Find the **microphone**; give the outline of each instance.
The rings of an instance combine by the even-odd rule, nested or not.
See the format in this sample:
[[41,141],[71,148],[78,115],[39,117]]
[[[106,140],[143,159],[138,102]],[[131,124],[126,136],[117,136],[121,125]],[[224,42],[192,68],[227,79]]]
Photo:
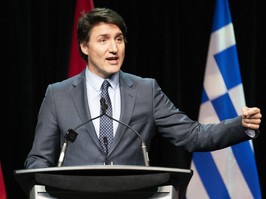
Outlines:
[[61,149],[58,162],[57,166],[60,167],[64,164],[63,163],[66,152],[68,144],[68,141],[71,141],[73,143],[75,140],[78,134],[73,130],[71,129],[69,129],[65,135],[64,138],[65,138],[64,141],[63,145]]
[[142,144],[141,148],[142,148],[143,157],[145,165],[146,166],[150,166],[149,161],[148,153],[146,147],[146,145],[143,139],[139,133],[134,129],[130,126],[126,124],[121,121],[117,120],[114,118],[106,114],[106,109],[107,111],[108,106],[105,101],[105,98],[102,97],[100,100],[102,110],[102,114],[103,114],[112,120],[113,120],[125,126],[134,132],[141,140]]
[[108,142],[107,137],[103,137],[103,141],[105,146],[106,151],[105,154],[105,158],[104,165],[112,165],[113,163],[112,162],[108,160],[108,152],[109,154],[108,149]]
[[[80,125],[73,129],[69,129],[67,132],[64,137],[64,142],[61,149],[57,165],[59,167],[61,167],[63,164],[65,156],[69,141],[73,143],[75,140],[78,134],[77,132],[76,134],[76,130],[82,126],[90,122],[103,116],[104,114],[105,116],[105,112],[101,112],[103,113],[98,116],[93,118],[92,118],[81,124]],[[101,103],[101,108],[102,106],[102,101]],[[107,107],[105,110],[106,111]]]
[[105,102],[105,98],[101,97],[100,102],[103,116],[104,115],[106,114],[106,111],[108,107],[106,103]]
[[107,137],[103,137],[104,144],[106,149],[106,159],[108,155],[108,142]]

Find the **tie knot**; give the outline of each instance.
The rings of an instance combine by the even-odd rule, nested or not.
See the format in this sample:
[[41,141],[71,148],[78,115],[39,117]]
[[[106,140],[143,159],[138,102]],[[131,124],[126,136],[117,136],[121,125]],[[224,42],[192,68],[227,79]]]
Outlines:
[[102,84],[101,89],[103,91],[107,91],[109,86],[110,86],[110,85],[109,81],[105,80],[104,81]]

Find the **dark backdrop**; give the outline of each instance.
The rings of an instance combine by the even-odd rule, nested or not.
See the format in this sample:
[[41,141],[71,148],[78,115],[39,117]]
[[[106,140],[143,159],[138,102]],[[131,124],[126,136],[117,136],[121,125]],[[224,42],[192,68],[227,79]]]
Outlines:
[[[13,176],[13,171],[17,169],[23,169],[23,163],[32,143],[38,110],[48,84],[57,81],[61,81],[67,77],[72,23],[75,0],[55,0],[51,1],[41,0],[10,0],[0,2],[0,19],[1,29],[0,33],[1,59],[1,100],[2,104],[1,117],[1,129],[0,150],[5,182],[9,198],[20,199],[27,198]],[[200,102],[203,78],[212,22],[214,0],[188,0],[156,1],[94,0],[95,6],[112,8],[122,15],[127,22],[128,30],[128,40],[125,63],[123,67],[124,71],[131,72],[141,76],[156,78],[165,92],[176,105],[193,119],[197,119]],[[229,0],[236,37],[240,64],[247,106],[259,106],[264,114],[265,110],[265,94],[266,84],[264,80],[264,72],[266,52],[265,26],[266,6],[263,0]],[[171,166],[189,168],[190,154],[184,152],[165,145],[164,140],[157,143],[151,156],[158,158],[155,162],[159,165],[167,164]],[[262,120],[261,131],[261,136],[253,142],[262,190],[265,199],[266,174],[265,170],[266,166],[265,145],[265,124]],[[159,147],[165,147],[168,155],[162,155]],[[173,162],[167,162],[170,157]]]

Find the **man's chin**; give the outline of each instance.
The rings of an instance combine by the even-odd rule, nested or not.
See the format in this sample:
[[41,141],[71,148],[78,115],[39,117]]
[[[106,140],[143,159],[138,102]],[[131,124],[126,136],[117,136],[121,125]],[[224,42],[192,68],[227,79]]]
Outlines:
[[106,71],[105,76],[108,78],[114,74],[120,71],[120,68],[116,70],[112,70]]
[[113,66],[111,65],[109,69],[107,71],[108,74],[114,74],[118,72],[119,72],[121,67],[119,66]]

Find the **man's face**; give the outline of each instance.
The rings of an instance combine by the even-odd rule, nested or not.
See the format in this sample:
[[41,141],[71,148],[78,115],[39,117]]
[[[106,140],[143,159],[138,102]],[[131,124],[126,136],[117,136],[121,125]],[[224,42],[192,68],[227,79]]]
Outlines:
[[121,30],[117,26],[113,24],[103,23],[99,23],[93,27],[90,34],[90,38],[88,43],[80,44],[83,53],[88,55],[88,67],[90,71],[99,76],[103,78],[107,78],[111,75],[119,71],[122,65],[124,59],[125,53],[125,43],[123,35]]

